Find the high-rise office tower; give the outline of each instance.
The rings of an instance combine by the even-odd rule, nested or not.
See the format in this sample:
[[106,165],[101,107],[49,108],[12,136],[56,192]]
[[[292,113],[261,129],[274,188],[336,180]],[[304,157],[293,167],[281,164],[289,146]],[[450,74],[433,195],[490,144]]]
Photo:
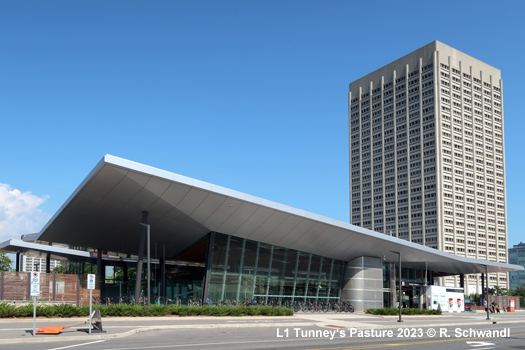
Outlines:
[[[31,256],[25,255],[20,256],[22,260],[21,267],[21,271],[29,272],[33,272],[33,271],[45,273],[46,271],[46,258],[42,258]],[[56,260],[52,259],[50,262],[50,270],[52,270],[56,267],[60,266],[60,260]]]
[[[525,268],[525,243],[521,242],[517,245],[512,246],[514,247],[508,249],[509,257],[509,263],[524,266]],[[515,290],[518,287],[525,287],[525,271],[514,271],[509,273],[509,282],[510,288]]]
[[[502,83],[500,70],[439,42],[435,41],[355,81],[350,84],[349,102],[350,162],[350,197],[351,223],[363,227],[462,256],[507,263],[506,201],[505,184]],[[476,275],[465,276],[464,284],[467,293],[480,292],[481,279]],[[489,286],[508,287],[507,273],[489,274]],[[448,285],[460,285],[458,277],[440,281]]]

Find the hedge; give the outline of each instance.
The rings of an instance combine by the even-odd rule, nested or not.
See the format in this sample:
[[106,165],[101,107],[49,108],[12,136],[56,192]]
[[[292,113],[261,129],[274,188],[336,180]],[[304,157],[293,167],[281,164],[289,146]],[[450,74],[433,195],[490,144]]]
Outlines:
[[[101,316],[106,317],[111,316],[115,317],[124,316],[130,317],[145,316],[244,316],[248,315],[253,316],[261,315],[266,316],[289,316],[293,315],[293,310],[281,307],[261,306],[188,306],[169,305],[165,306],[153,305],[149,307],[141,305],[134,305],[118,304],[120,305],[103,306],[93,305],[93,309],[97,309],[101,311]],[[83,306],[79,307],[68,304],[60,305],[37,305],[36,310],[37,316],[42,317],[89,317],[89,306]],[[21,306],[16,306],[11,304],[3,303],[0,306],[0,318],[29,317],[33,317],[33,305],[29,304]]]
[[[402,308],[402,314],[407,315],[441,315],[442,311],[438,309],[438,310],[419,309],[415,308]],[[376,309],[370,309],[366,310],[366,313],[377,315],[399,315],[399,308],[378,308]]]

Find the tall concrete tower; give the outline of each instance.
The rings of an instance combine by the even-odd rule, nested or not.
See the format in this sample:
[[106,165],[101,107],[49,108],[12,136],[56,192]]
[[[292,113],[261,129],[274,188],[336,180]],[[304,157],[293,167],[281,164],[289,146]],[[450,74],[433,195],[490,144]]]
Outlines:
[[[462,256],[507,263],[506,199],[503,122],[503,105],[501,71],[438,41],[435,41],[351,83],[349,95],[350,169],[350,217],[353,224]],[[469,275],[464,282],[466,293],[479,292],[482,286],[477,275]],[[489,275],[488,286],[508,287],[507,273]],[[459,285],[459,278],[448,278],[440,282],[448,285]]]

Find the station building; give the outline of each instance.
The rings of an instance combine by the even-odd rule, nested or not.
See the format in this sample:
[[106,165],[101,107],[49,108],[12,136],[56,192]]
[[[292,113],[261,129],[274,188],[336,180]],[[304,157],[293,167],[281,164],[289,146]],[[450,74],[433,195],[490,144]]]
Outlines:
[[[39,233],[26,235],[20,240],[13,239],[0,244],[0,249],[54,259],[68,259],[77,274],[85,273],[86,264],[95,265],[102,295],[108,297],[127,295],[134,298],[144,294],[145,288],[143,271],[149,250],[153,280],[151,297],[163,297],[186,302],[191,299],[212,300],[302,301],[307,300],[319,301],[346,300],[353,304],[356,311],[385,306],[396,306],[400,278],[406,305],[413,307],[425,307],[425,289],[441,276],[458,276],[462,284],[465,275],[524,270],[521,266],[459,256],[347,223],[113,156],[106,154]],[[106,283],[106,269],[109,265],[123,270],[122,283]],[[136,268],[138,278],[133,277],[130,268]],[[397,275],[399,261],[402,265],[401,277]]]

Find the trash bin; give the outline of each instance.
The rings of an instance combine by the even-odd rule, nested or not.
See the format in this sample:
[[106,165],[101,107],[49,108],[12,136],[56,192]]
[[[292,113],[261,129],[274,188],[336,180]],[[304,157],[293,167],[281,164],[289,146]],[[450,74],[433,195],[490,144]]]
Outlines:
[[466,312],[470,312],[472,311],[472,307],[471,300],[470,298],[465,298],[464,301],[464,311]]

